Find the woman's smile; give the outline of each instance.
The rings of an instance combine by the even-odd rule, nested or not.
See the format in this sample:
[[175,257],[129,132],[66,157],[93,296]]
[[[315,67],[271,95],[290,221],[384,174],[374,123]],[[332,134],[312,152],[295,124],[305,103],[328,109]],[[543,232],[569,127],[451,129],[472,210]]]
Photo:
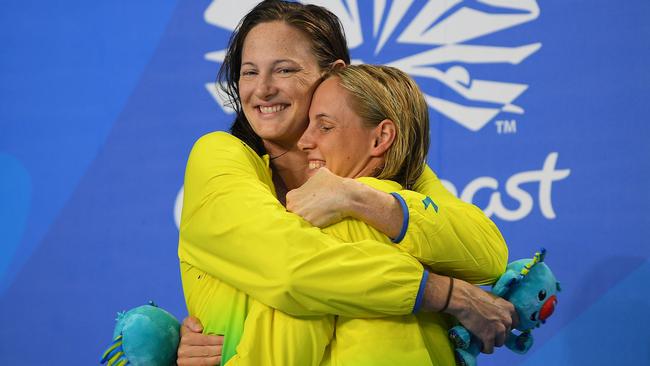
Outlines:
[[264,106],[260,105],[258,108],[260,113],[264,114],[264,115],[276,113],[281,111],[285,109],[289,105],[283,104],[274,104],[276,105]]

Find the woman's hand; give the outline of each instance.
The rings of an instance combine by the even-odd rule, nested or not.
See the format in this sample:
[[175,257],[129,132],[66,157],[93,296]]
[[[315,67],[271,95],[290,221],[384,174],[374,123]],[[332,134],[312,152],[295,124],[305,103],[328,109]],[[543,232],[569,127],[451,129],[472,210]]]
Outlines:
[[323,228],[350,217],[363,221],[391,238],[395,238],[399,235],[404,217],[401,206],[395,198],[389,194],[372,188],[353,179],[339,177],[326,168],[321,168],[302,186],[289,192],[286,196],[286,207],[289,211],[297,214],[314,226]]
[[286,207],[289,211],[299,215],[314,226],[323,228],[338,222],[347,217],[346,206],[348,200],[346,195],[345,182],[346,179],[335,175],[326,168],[320,168],[308,181],[299,188],[289,191],[286,196]]
[[199,320],[194,317],[190,316],[184,319],[180,329],[181,337],[177,354],[177,366],[210,366],[219,365],[221,361],[223,342],[223,336],[211,335],[205,335],[201,333],[203,329]]
[[[518,317],[514,306],[509,302],[485,291],[478,287],[455,278],[448,306],[445,312],[457,318],[461,324],[482,341],[483,345],[482,353],[492,353],[495,346],[499,347],[503,345],[509,332],[518,325]],[[449,277],[441,276],[431,273],[425,289],[425,309],[437,311],[443,307],[449,292]]]
[[447,313],[455,316],[467,329],[481,340],[483,344],[482,352],[487,353],[493,353],[493,347],[501,347],[505,342],[507,336],[510,332],[518,324],[518,317],[514,306],[509,302],[499,297],[493,295],[479,288],[464,281],[454,279],[454,288]]

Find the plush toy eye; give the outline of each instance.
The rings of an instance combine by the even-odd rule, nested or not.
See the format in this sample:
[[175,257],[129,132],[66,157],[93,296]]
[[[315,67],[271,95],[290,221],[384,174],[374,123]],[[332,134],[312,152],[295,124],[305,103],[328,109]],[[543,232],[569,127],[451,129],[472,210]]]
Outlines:
[[546,298],[546,294],[547,295],[545,290],[540,290],[538,294],[538,297],[540,301],[542,301]]

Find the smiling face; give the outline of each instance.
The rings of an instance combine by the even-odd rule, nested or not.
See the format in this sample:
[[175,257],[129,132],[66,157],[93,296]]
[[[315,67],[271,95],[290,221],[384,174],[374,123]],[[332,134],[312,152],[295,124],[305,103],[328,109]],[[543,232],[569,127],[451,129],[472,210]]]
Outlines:
[[365,176],[373,176],[377,168],[381,165],[383,158],[375,156],[374,152],[377,127],[369,127],[364,124],[362,118],[349,106],[350,94],[340,85],[338,77],[331,77],[322,82],[315,91],[309,113],[309,126],[298,142],[298,146],[307,153],[311,175],[320,167],[326,167],[335,174],[344,177],[354,178]]
[[304,33],[282,21],[274,21],[256,25],[247,35],[243,45],[241,71],[238,85],[243,112],[254,130],[264,141],[268,149],[275,145],[289,149],[299,139],[307,124],[309,107],[314,87],[321,75],[321,70],[313,53],[310,41]]

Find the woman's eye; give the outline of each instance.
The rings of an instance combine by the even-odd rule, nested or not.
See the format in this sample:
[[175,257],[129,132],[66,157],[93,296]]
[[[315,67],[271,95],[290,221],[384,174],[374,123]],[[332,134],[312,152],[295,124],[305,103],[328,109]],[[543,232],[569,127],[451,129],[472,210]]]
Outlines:
[[241,74],[243,76],[252,76],[256,74],[256,71],[252,70],[245,70],[247,71],[242,71]]
[[329,126],[320,126],[320,130],[324,132],[326,132],[330,131],[333,127]]
[[295,72],[296,71],[295,69],[287,68],[282,68],[277,70],[277,72],[280,74],[290,74]]

